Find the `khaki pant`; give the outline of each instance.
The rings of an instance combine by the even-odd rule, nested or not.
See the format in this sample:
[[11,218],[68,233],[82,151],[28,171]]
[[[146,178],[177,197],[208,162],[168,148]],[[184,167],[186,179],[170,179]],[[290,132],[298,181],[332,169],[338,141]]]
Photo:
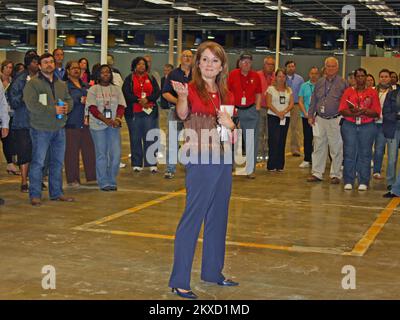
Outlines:
[[325,171],[328,154],[328,149],[329,147],[329,152],[332,159],[330,173],[330,177],[342,178],[341,168],[343,160],[343,144],[339,125],[340,117],[328,120],[317,116],[316,119],[316,123],[318,126],[319,135],[313,137],[314,145],[314,150],[312,154],[312,174],[322,180]]
[[289,129],[291,138],[291,152],[294,153],[299,153],[300,155],[301,136],[300,132],[301,128],[300,111],[299,105],[295,104],[293,109],[291,110],[290,115],[290,125]]

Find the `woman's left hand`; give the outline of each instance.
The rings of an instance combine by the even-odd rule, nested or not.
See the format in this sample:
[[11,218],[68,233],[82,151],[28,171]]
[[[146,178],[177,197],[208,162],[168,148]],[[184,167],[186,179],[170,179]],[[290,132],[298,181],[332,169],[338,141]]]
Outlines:
[[235,126],[228,112],[224,111],[218,111],[218,123],[222,125],[230,130],[235,127]]

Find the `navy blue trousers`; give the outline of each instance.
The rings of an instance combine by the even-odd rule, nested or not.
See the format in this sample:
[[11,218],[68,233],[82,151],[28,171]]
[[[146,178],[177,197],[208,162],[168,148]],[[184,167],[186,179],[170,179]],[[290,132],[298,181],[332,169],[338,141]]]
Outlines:
[[204,220],[203,250],[202,257],[201,279],[210,282],[216,282],[223,281],[225,278],[222,273],[224,265],[225,249],[225,241],[227,228],[228,212],[232,183],[232,165],[226,164],[188,164],[186,167],[186,207],[176,231],[174,253],[174,263],[169,285],[172,288],[178,288],[191,291],[190,286],[191,270],[196,246],[201,226]]

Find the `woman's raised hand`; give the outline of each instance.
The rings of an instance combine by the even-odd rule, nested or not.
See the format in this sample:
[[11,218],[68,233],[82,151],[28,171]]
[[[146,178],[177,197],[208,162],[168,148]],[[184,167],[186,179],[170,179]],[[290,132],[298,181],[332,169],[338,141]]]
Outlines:
[[173,88],[178,95],[180,97],[184,98],[188,96],[188,85],[187,83],[183,84],[183,83],[171,80],[171,81]]

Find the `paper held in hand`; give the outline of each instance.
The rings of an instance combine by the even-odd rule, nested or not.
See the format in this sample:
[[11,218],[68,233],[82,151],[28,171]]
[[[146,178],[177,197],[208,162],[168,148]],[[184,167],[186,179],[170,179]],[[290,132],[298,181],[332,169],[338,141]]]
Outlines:
[[148,115],[150,115],[153,109],[151,108],[143,108],[143,111]]
[[[221,111],[226,111],[230,116],[231,117],[233,116],[234,106],[232,105],[221,105],[220,108]],[[228,129],[223,126],[221,126],[221,141],[228,141],[229,139],[229,134]]]

